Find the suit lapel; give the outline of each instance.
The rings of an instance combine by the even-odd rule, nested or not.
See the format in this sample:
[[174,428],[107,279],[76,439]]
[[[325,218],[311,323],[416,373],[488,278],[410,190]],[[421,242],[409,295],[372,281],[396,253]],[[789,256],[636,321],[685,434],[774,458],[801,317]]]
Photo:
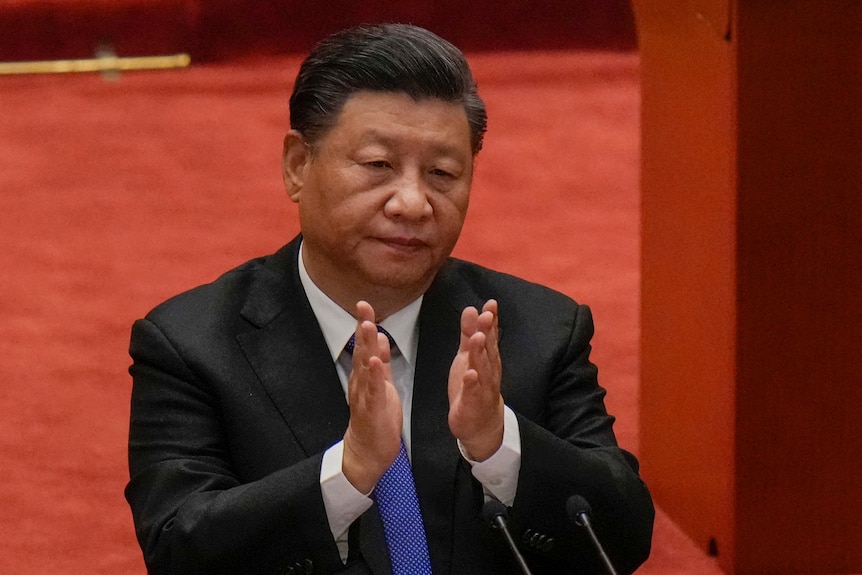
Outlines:
[[258,328],[239,334],[237,339],[249,362],[299,444],[308,456],[319,453],[341,439],[348,423],[349,412],[341,385],[321,331],[300,283],[296,263],[299,242],[298,238],[270,257],[249,289],[249,296],[241,314]]
[[[259,328],[239,335],[237,339],[247,358],[299,444],[308,456],[323,451],[342,438],[349,421],[349,410],[341,384],[321,330],[308,301],[298,275],[297,261],[300,237],[269,258],[253,286],[241,315]],[[359,545],[363,560],[375,574],[390,574],[390,566],[382,527],[376,507],[372,506],[351,529],[352,533],[358,530]]]

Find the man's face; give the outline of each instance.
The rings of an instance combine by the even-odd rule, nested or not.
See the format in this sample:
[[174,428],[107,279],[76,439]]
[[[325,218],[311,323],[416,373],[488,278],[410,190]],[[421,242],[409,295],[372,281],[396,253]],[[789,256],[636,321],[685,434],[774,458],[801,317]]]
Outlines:
[[285,148],[285,177],[290,197],[298,203],[304,242],[304,262],[314,282],[342,305],[353,305],[357,299],[395,294],[417,297],[426,290],[434,275],[454,248],[466,215],[473,170],[473,159],[469,125],[463,106],[434,99],[416,101],[404,93],[363,92],[353,95],[344,106],[337,123],[322,136],[312,150],[297,140]]

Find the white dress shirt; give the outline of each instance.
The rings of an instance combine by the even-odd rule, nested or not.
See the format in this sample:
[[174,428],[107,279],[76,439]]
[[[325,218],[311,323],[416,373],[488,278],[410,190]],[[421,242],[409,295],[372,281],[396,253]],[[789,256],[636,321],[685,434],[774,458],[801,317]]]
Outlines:
[[[351,524],[373,504],[369,494],[358,492],[342,473],[343,441],[339,441],[328,449],[324,454],[320,477],[321,490],[331,531],[336,541],[342,560],[346,560],[348,551],[347,532]],[[418,318],[423,296],[384,320],[380,324],[390,335],[395,343],[390,360],[393,382],[401,399],[403,414],[402,437],[410,457],[413,384],[418,342]],[[473,475],[483,486],[487,497],[494,497],[510,507],[514,501],[520,469],[521,448],[518,421],[507,405],[504,414],[504,438],[500,450],[481,463],[471,460],[462,445],[458,443],[462,456],[470,463]],[[352,366],[352,358],[349,353],[344,353],[344,347],[356,330],[356,319],[321,291],[309,277],[303,261],[301,244],[298,264],[300,279],[310,304],[323,333],[346,397],[348,381]]]

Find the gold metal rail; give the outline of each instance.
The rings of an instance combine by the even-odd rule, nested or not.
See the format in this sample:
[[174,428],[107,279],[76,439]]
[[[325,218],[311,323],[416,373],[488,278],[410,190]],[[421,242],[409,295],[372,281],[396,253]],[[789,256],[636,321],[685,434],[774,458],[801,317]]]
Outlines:
[[187,67],[191,60],[189,55],[184,53],[175,55],[140,57],[128,57],[106,56],[88,59],[14,62],[0,63],[0,75],[21,74],[50,74],[54,73],[113,72],[177,68]]

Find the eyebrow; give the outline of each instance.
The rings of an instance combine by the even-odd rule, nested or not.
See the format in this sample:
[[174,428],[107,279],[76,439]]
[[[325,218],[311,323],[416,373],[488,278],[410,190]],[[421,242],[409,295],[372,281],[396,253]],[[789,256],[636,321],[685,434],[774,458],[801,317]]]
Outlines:
[[[380,144],[388,148],[398,148],[398,141],[372,128],[361,135],[359,142],[364,145],[369,143]],[[454,157],[459,157],[462,153],[457,146],[442,142],[436,142],[432,144],[432,150],[435,154]]]

